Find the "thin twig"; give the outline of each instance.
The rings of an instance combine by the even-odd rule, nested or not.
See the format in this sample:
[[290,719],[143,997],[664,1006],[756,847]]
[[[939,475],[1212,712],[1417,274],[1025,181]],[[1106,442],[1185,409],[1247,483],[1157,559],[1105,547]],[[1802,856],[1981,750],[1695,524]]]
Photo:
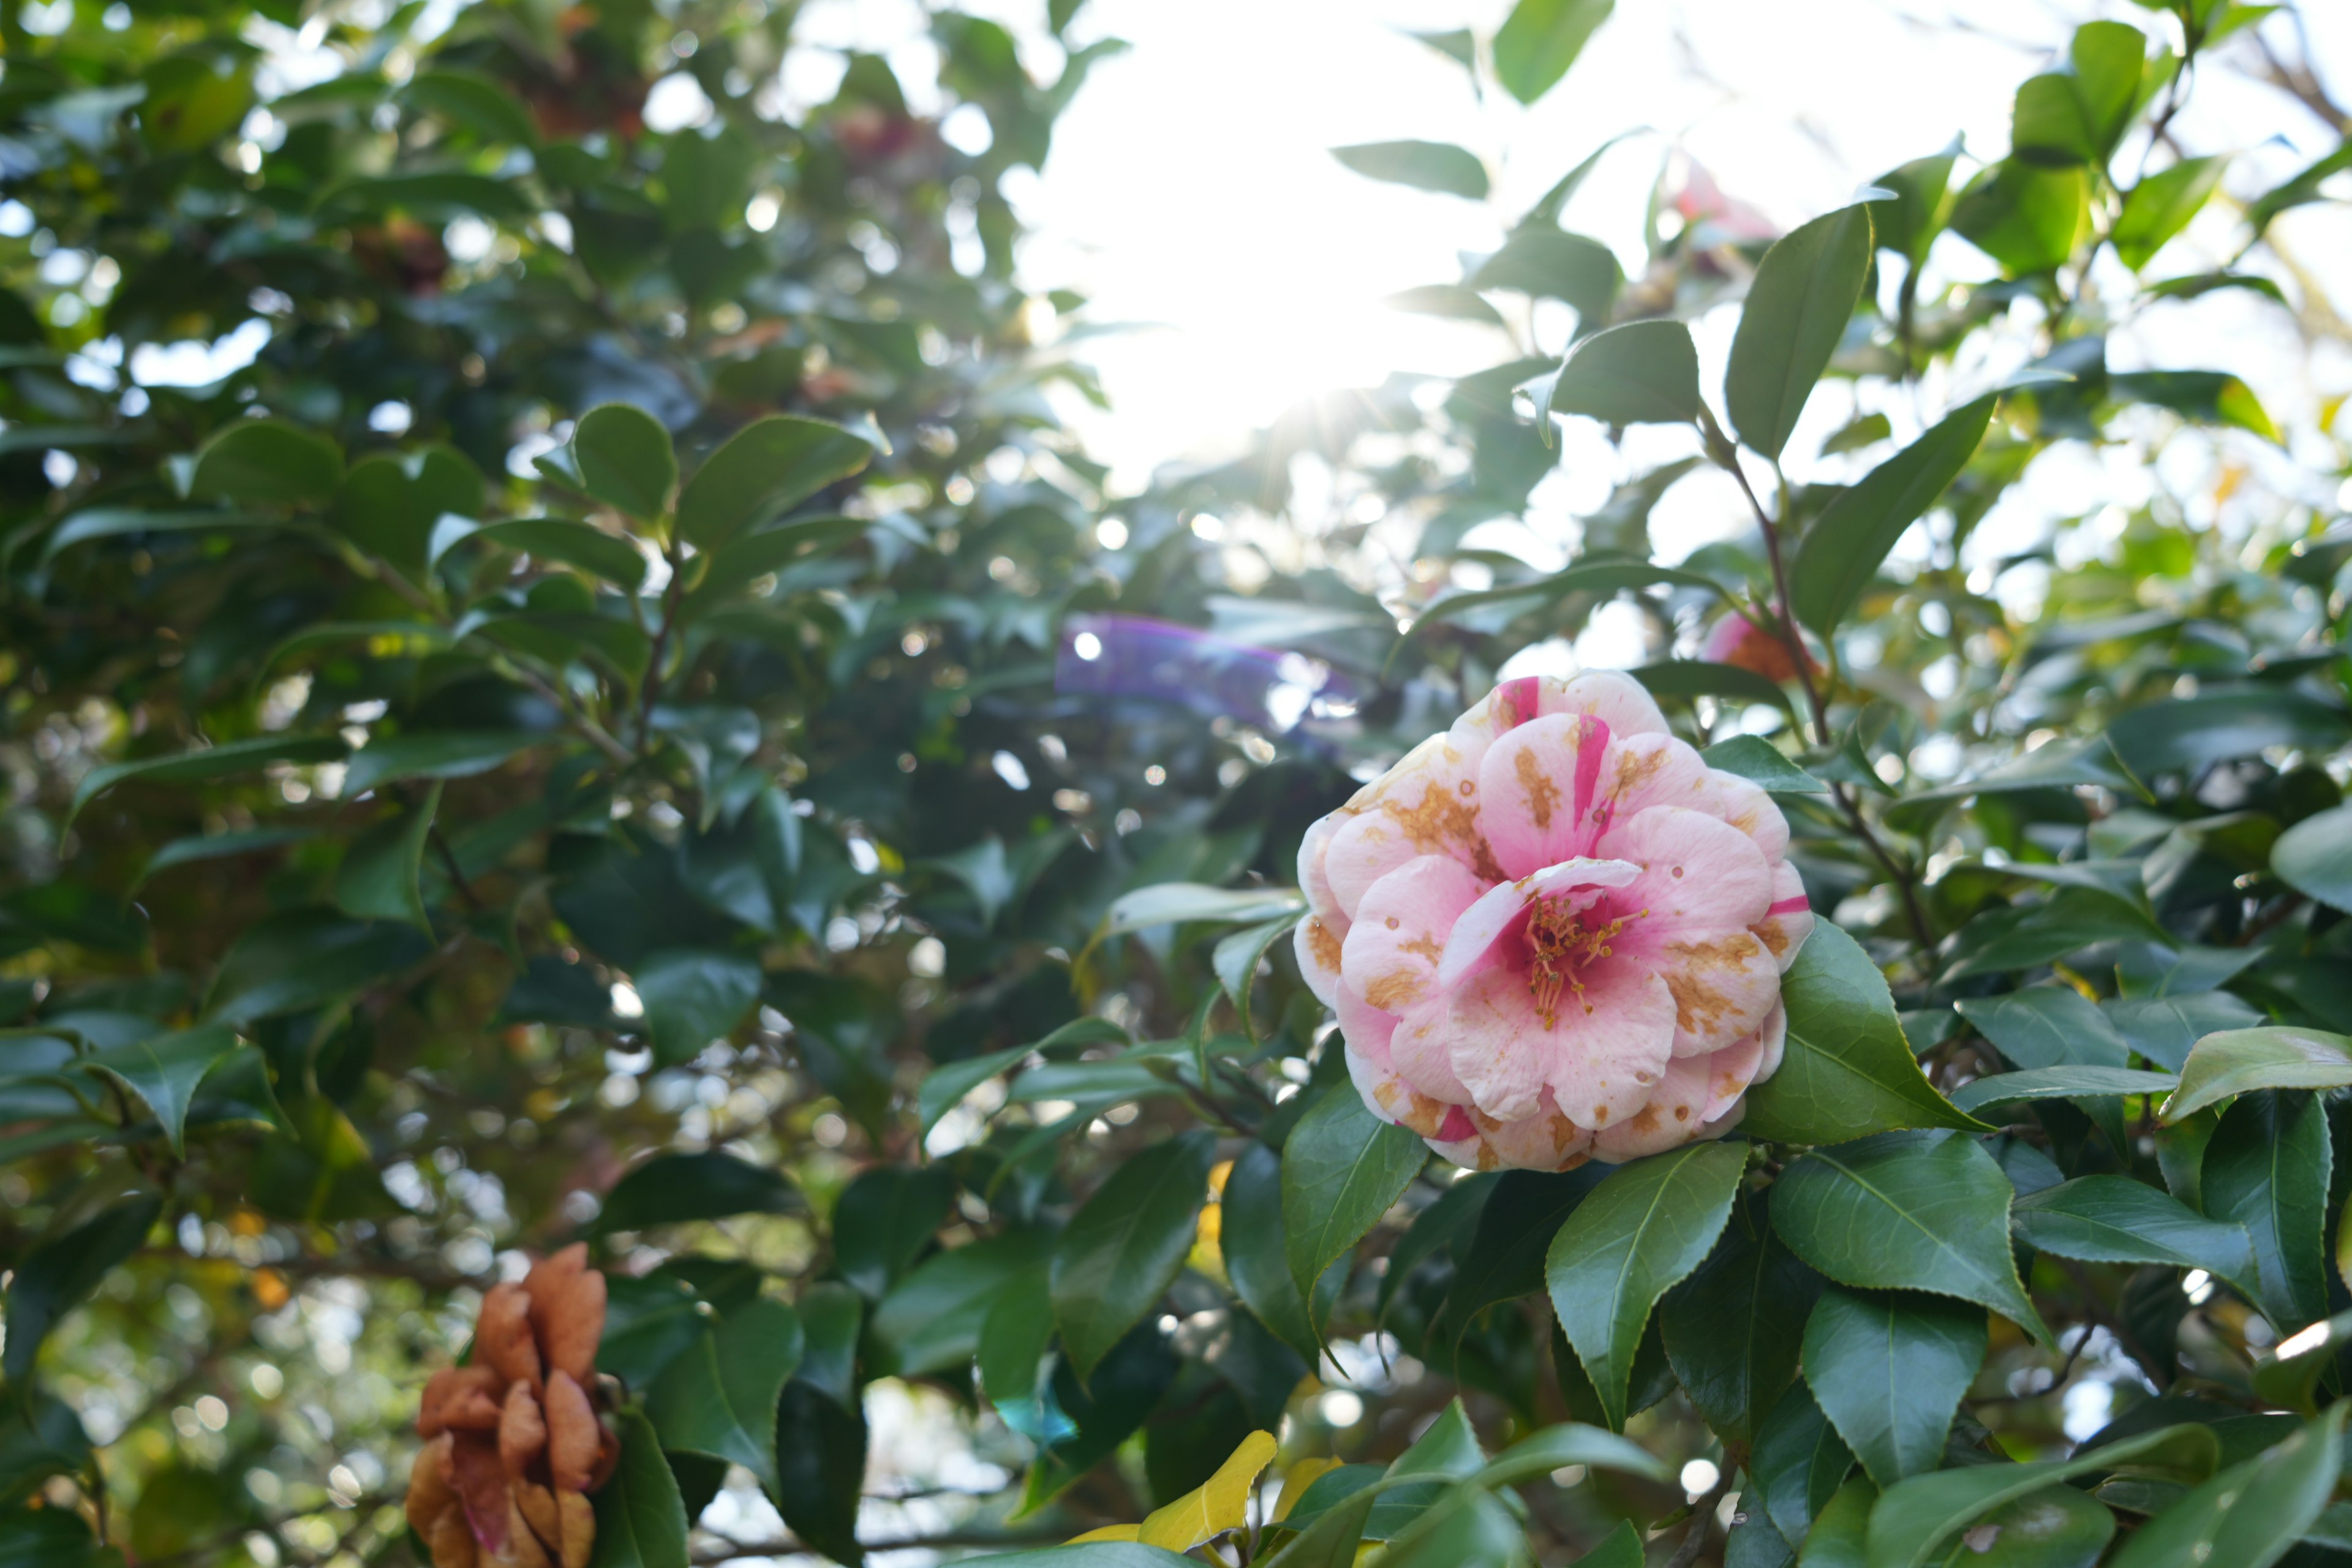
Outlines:
[[1663,1568],[1691,1568],[1707,1545],[1716,1521],[1716,1510],[1731,1487],[1735,1472],[1726,1455],[1727,1462],[1713,1488],[1694,1504],[1691,1521],[1675,1552]]

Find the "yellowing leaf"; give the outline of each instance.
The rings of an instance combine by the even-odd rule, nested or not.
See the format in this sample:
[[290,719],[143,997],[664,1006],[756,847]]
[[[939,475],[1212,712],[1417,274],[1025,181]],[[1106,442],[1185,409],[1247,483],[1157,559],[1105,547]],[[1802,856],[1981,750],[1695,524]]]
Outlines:
[[1157,1510],[1145,1520],[1136,1539],[1143,1543],[1181,1552],[1199,1545],[1225,1531],[1244,1527],[1255,1479],[1272,1459],[1277,1447],[1273,1434],[1261,1431],[1249,1435],[1203,1486]]
[[1066,1545],[1103,1542],[1134,1542],[1139,1540],[1141,1526],[1135,1524],[1118,1524],[1101,1527],[1071,1539]]
[[[1339,1467],[1343,1462],[1336,1458],[1310,1458],[1297,1461],[1288,1470],[1273,1512],[1273,1520],[1277,1522],[1284,1520],[1315,1481],[1327,1472]],[[2347,1227],[2346,1236],[2352,1239],[2352,1227]]]
[[1212,1167],[1209,1175],[1209,1190],[1212,1203],[1219,1202],[1234,1164],[1232,1160],[1221,1161]]
[[1223,1282],[1226,1278],[1221,1245],[1221,1205],[1213,1203],[1203,1207],[1199,1217],[1194,1243],[1186,1259],[1188,1268]]

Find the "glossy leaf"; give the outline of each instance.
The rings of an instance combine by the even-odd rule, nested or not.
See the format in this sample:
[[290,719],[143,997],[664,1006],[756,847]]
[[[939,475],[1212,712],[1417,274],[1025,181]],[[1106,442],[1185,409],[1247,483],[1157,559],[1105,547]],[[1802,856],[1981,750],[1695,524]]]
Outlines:
[[2049,271],[2067,262],[2088,224],[2088,180],[2081,167],[2044,167],[2013,157],[1983,170],[1964,188],[1954,206],[1950,227],[1995,259],[2012,277]]
[[1906,1291],[1858,1291],[1832,1284],[1824,1289],[1804,1329],[1804,1374],[1815,1399],[1869,1474],[1883,1489],[1906,1477],[1934,1469],[1940,1462],[1955,1413],[1976,1376],[1989,1343],[1985,1311],[1970,1303]]
[[870,1300],[878,1300],[931,1244],[934,1236],[954,1208],[955,1183],[946,1169],[936,1166],[915,1169],[879,1164],[862,1173],[841,1193],[831,1219],[835,1267],[845,1280]]
[[1326,1268],[1360,1241],[1399,1198],[1428,1159],[1426,1147],[1412,1130],[1381,1121],[1370,1113],[1350,1086],[1343,1083],[1326,1094],[1305,1114],[1286,1142],[1282,1164],[1282,1212],[1291,1277],[1304,1295]]
[[572,443],[573,463],[587,493],[640,521],[649,521],[664,515],[677,478],[677,464],[667,429],[649,414],[627,404],[606,404],[589,410],[576,422]]
[[2129,193],[2109,236],[2120,258],[2135,271],[2144,267],[2167,242],[2187,226],[2218,187],[2229,162],[2225,155],[2184,159],[2143,179]]
[[333,499],[343,474],[342,455],[333,442],[283,419],[256,419],[235,423],[207,442],[197,455],[186,491],[193,500],[226,500],[242,506],[268,510],[322,506]]
[[1591,37],[1613,11],[1614,0],[1518,0],[1492,40],[1496,79],[1522,104],[1534,103],[1564,77]]
[[1790,762],[1778,749],[1759,736],[1739,735],[1705,748],[1699,754],[1710,768],[1737,775],[1774,793],[1801,794],[1827,794],[1831,786]]
[[1606,324],[1612,301],[1624,279],[1614,252],[1594,239],[1553,229],[1523,227],[1507,237],[1501,248],[1483,261],[1469,281],[1474,289],[1501,289],[1562,300],[1578,311],[1580,331],[1591,331]]
[[1735,1211],[1716,1248],[1696,1272],[1664,1297],[1659,1308],[1664,1349],[1685,1394],[1725,1443],[1748,1444],[1795,1379],[1804,1327],[1823,1283],[1770,1229],[1764,1195],[1757,1194]]
[[2172,1075],[2125,1068],[2095,1067],[2059,1067],[1999,1074],[1977,1079],[1954,1091],[1952,1102],[1969,1113],[2000,1104],[2051,1099],[2165,1093],[2178,1085]]
[[1248,1522],[1249,1506],[1255,1496],[1256,1479],[1274,1458],[1276,1444],[1271,1432],[1253,1432],[1202,1486],[1154,1511],[1143,1521],[1138,1537],[1144,1543],[1184,1552],[1227,1531],[1243,1528]]
[[1392,141],[1334,147],[1332,155],[1351,171],[1380,181],[1477,200],[1484,200],[1490,187],[1486,168],[1475,155],[1454,144],[1423,141]]
[[728,1315],[668,1363],[648,1391],[646,1413],[664,1447],[707,1455],[747,1467],[772,1493],[776,1489],[776,1414],[782,1391],[801,1363],[803,1341],[800,1321],[788,1305],[761,1299]]
[[1768,458],[1779,459],[1813,388],[1847,329],[1869,268],[1873,246],[1868,204],[1857,204],[1816,218],[1778,239],[1767,251],[1749,287],[1731,348],[1724,389],[1730,423],[1744,443]]
[[436,780],[418,801],[366,830],[352,841],[336,875],[333,888],[336,904],[356,919],[400,921],[430,934],[432,925],[420,891],[419,876],[426,845],[438,806],[442,786]]
[[626,1173],[604,1198],[593,1227],[599,1233],[642,1230],[654,1226],[754,1213],[794,1213],[804,1207],[798,1193],[781,1173],[758,1166],[720,1151],[660,1154]]
[[377,738],[352,757],[345,775],[344,794],[355,795],[410,778],[450,779],[472,777],[490,772],[533,745],[543,743],[552,737],[524,731],[451,731]]
[[1979,448],[1998,398],[1988,395],[1960,407],[1834,498],[1820,517],[1805,529],[1791,568],[1791,600],[1797,620],[1825,637],[1844,621],[1902,536],[1943,494]]
[[2032,986],[1992,998],[1964,998],[1955,1005],[1963,1016],[2017,1068],[2042,1069],[2070,1066],[2123,1068],[2127,1059],[2127,1043],[2095,1005],[2067,985]]
[[1939,1130],[1891,1132],[1810,1153],[1788,1167],[1774,1188],[1774,1226],[1799,1257],[1833,1280],[1853,1287],[1924,1290],[1990,1306],[2046,1342],[2049,1334],[2020,1282],[2011,1254],[2008,1220],[2012,1184],[1981,1145],[1967,1137]]
[[2195,1481],[2211,1473],[2220,1453],[2210,1429],[2194,1424],[2168,1426],[2084,1448],[2070,1459],[1959,1467],[1908,1479],[1885,1489],[1870,1510],[1868,1542],[1870,1568],[1922,1568],[1930,1562],[1943,1562],[1937,1550],[1979,1521],[2073,1479],[2121,1468]]
[[2231,1097],[2258,1089],[2326,1089],[2352,1085],[2352,1037],[2289,1026],[2268,1026],[2215,1033],[2200,1039],[2182,1066],[2179,1087],[2158,1111],[2161,1119],[2168,1124]]
[[2201,1176],[2204,1213],[2210,1218],[2243,1225],[2252,1243],[2259,1306],[2275,1326],[2302,1326],[2327,1316],[2325,1229],[2331,1163],[2329,1131],[2323,1108],[2315,1095],[2264,1091],[2242,1098],[2224,1111],[2203,1157]]
[[715,550],[748,528],[784,511],[866,467],[875,451],[867,438],[837,426],[800,416],[772,415],[745,426],[709,457],[681,489],[677,507],[679,532],[687,542],[704,551]]
[[1622,1426],[1634,1357],[1658,1298],[1700,1266],[1724,1228],[1746,1162],[1748,1149],[1739,1142],[1702,1142],[1626,1164],[1585,1197],[1562,1225],[1545,1256],[1547,1286],[1562,1330],[1582,1361],[1613,1428]]
[[1179,1135],[1130,1158],[1117,1168],[1071,1218],[1052,1256],[1051,1293],[1064,1351],[1082,1378],[1091,1372],[1138,1321],[1152,1310],[1174,1280],[1192,1246],[1215,1146],[1210,1134],[1199,1131]]
[[587,523],[552,517],[511,520],[488,524],[467,537],[474,542],[494,545],[542,561],[553,561],[574,566],[626,589],[635,590],[642,584],[646,571],[646,559],[631,542]]
[[2352,806],[2338,806],[2314,814],[2291,826],[2273,844],[2269,857],[2272,870],[2283,882],[2315,900],[2340,910],[2352,910]]
[[860,1411],[821,1391],[803,1378],[787,1383],[779,1406],[777,1433],[778,1482],[775,1498],[779,1513],[794,1535],[836,1561],[856,1563],[863,1557],[857,1536],[859,1497],[866,1464],[868,1432]]
[[1613,327],[1586,338],[1569,353],[1540,405],[1550,413],[1585,416],[1612,426],[1643,423],[1685,423],[1696,420],[1700,409],[1696,349],[1686,326],[1672,321],[1643,321]]
[[2011,1215],[2018,1238],[2039,1249],[2086,1261],[2165,1264],[2202,1269],[2252,1291],[2254,1276],[2252,1244],[2242,1225],[2205,1218],[2151,1185],[2122,1176],[2092,1174],[2020,1198]]
[[762,977],[758,963],[744,955],[675,949],[654,953],[633,972],[631,979],[644,1007],[644,1020],[657,1065],[677,1066],[690,1061],[715,1039],[731,1031],[751,1010],[759,997]]
[[118,1202],[70,1230],[47,1238],[26,1252],[14,1268],[5,1297],[5,1344],[0,1352],[0,1373],[13,1388],[25,1389],[43,1342],[62,1318],[91,1296],[108,1274],[140,1247],[164,1209],[161,1199],[142,1194]]
[[1773,1077],[1749,1089],[1742,1128],[1751,1137],[1780,1142],[1829,1143],[1903,1127],[1947,1127],[1990,1131],[1948,1102],[1927,1081],[1903,1034],[1885,980],[1857,943],[1835,925],[1821,921],[1781,982],[1788,1032],[1784,1059]]
[[311,764],[341,760],[348,749],[340,735],[281,734],[233,742],[185,752],[101,764],[89,770],[76,786],[67,816],[68,825],[90,801],[120,784],[134,781],[155,784],[185,784],[256,772],[276,763]]
[[206,1076],[238,1046],[234,1032],[224,1026],[211,1025],[158,1036],[154,1038],[110,1047],[76,1060],[76,1067],[106,1074],[137,1095],[156,1119],[175,1158],[184,1153],[184,1128],[189,1108]]
[[1755,1435],[1748,1468],[1756,1494],[1752,1503],[1791,1546],[1803,1544],[1816,1518],[1852,1471],[1855,1458],[1801,1380],[1784,1392]]
[[1222,1192],[1219,1244],[1228,1279],[1245,1305],[1278,1338],[1310,1360],[1320,1353],[1321,1335],[1310,1317],[1307,1302],[1291,1274],[1282,1215],[1282,1178],[1279,1157],[1264,1144],[1253,1142],[1235,1158]]
[[2192,1568],[2221,1563],[2264,1568],[2283,1556],[2325,1509],[2341,1468],[2343,1427],[2348,1406],[2341,1401],[2264,1455],[2220,1472],[2148,1523],[2115,1556],[2115,1568]]

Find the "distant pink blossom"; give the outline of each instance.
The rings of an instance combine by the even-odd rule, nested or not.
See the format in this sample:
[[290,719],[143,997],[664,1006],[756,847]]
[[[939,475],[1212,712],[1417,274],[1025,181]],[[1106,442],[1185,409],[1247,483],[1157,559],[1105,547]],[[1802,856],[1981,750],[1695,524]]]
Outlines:
[[1440,1153],[1467,1167],[1563,1170],[1591,1157],[1617,1162],[1723,1133],[1739,1119],[1745,1089],[1778,1068],[1785,1037],[1780,979],[1813,926],[1800,877],[1784,858],[1789,829],[1777,805],[1753,783],[1708,768],[1632,679],[1600,672],[1507,681],[1307,832],[1299,878],[1311,907],[1296,937],[1299,966],[1318,996],[1336,1009],[1355,1084],[1376,1115],[1416,1131]]
[[1739,610],[1727,612],[1712,627],[1700,655],[1703,659],[1748,669],[1777,682],[1794,679],[1798,669],[1784,638],[1751,619]]

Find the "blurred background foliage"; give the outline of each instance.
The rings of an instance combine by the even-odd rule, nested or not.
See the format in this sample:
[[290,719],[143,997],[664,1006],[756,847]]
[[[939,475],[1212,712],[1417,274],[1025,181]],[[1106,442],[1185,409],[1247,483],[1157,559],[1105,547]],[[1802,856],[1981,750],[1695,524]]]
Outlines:
[[[1283,1269],[1276,1153],[1305,1113],[1354,1091],[1285,938],[1304,828],[1503,676],[1568,668],[1588,626],[1611,625],[1687,739],[1773,749],[1810,897],[1876,959],[1937,1087],[2030,1060],[1968,1005],[2051,983],[2131,1016],[2137,1059],[2177,1071],[2194,1037],[2242,1024],[2347,1027],[2347,455],[2340,402],[2269,408],[2221,370],[2108,366],[2104,333],[2217,292],[2252,291],[2324,348],[2343,336],[2324,293],[2263,245],[2281,215],[2340,199],[2346,152],[2278,184],[2172,136],[2179,98],[2204,73],[2234,73],[2341,123],[2282,8],[2179,0],[2027,83],[2006,158],[1890,147],[1865,279],[1769,513],[1794,560],[1813,665],[1798,677],[1760,538],[1651,569],[1650,513],[1677,484],[1727,483],[1696,431],[1580,419],[1545,376],[1599,328],[1656,318],[1722,322],[1776,234],[1667,149],[1638,268],[1562,226],[1589,158],[1488,254],[1397,303],[1491,326],[1494,370],[1331,394],[1257,433],[1237,459],[1167,466],[1142,494],[1114,494],[1055,411],[1091,396],[1084,299],[1024,286],[1007,174],[1037,166],[1096,60],[1066,0],[1018,26],[940,9],[925,114],[882,58],[851,54],[824,102],[784,98],[791,5],[0,0],[0,750],[10,795],[0,859],[1,1554],[12,1562],[401,1562],[409,1424],[425,1375],[460,1351],[483,1287],[577,1237],[614,1276],[603,1368],[650,1400],[682,1499],[664,1563],[1050,1542],[1183,1498],[1259,1429],[1298,1460],[1388,1463],[1419,1440],[1487,1450],[1601,1407],[1541,1304],[1539,1259],[1570,1180],[1417,1175],[1308,1293]],[[2044,1258],[2027,1276],[2061,1348],[1997,1324],[1953,1443],[2041,1457],[2188,1381],[2225,1415],[2281,1402],[2248,1381],[2295,1321],[2207,1278]],[[1640,1460],[1602,1448],[1527,1479],[1502,1544],[1475,1507],[1421,1546],[1436,1562],[1620,1550],[1704,1505],[1658,1552],[1784,1560],[1710,1526],[1754,1435],[1685,1394],[1654,1331],[1634,1370]],[[776,1435],[716,1452],[664,1420],[663,1374],[763,1298],[791,1304],[804,1348],[767,1386]],[[1925,521],[1810,538],[1849,488],[1954,407],[2000,389],[1988,433]],[[1609,5],[1523,0],[1500,26],[1427,37],[1488,92],[1528,102],[1555,87]],[[2095,448],[2116,481],[2034,549],[1964,567],[1969,533],[2042,453]],[[1496,541],[1563,455],[1612,448],[1622,479],[1560,571]],[[2100,1142],[2091,1100],[2018,1110],[2009,1140],[2059,1173],[2158,1177],[2156,1142]],[[1402,141],[1339,150],[1365,175],[1477,201],[1490,184],[1478,152]],[[1096,1193],[1137,1231],[1086,1292],[1066,1283]],[[1661,163],[1643,138],[1571,152]],[[1800,1483],[1786,1550],[1824,1503]],[[1279,1544],[1262,1513],[1225,1552]]]

